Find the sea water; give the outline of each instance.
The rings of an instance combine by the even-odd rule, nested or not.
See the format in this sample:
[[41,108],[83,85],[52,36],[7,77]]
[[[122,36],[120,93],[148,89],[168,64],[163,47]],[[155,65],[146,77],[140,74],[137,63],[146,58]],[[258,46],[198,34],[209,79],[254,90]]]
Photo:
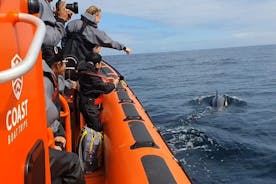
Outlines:
[[[155,53],[151,54],[141,54],[110,56],[105,56],[104,59],[114,66],[125,78],[127,82],[148,112],[157,127],[191,179],[196,184],[247,183],[272,184],[276,183],[276,53],[276,45],[259,46],[189,51]],[[217,90],[220,95],[226,95],[236,99],[238,103],[233,103],[221,110],[217,110],[202,102],[208,97],[214,95]]]

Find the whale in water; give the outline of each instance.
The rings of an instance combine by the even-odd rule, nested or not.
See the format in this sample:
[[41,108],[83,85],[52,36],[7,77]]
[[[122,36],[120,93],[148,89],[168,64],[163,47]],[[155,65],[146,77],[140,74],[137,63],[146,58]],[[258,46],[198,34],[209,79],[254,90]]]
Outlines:
[[216,91],[216,95],[212,98],[210,102],[210,106],[213,107],[217,109],[221,109],[228,106],[229,103],[228,102],[227,97],[223,95],[219,95],[218,92],[219,91]]
[[203,96],[199,96],[194,99],[190,101],[191,104],[196,105],[199,109],[207,107],[209,110],[209,108],[220,111],[225,109],[231,106],[238,108],[241,110],[241,108],[247,106],[247,102],[242,99],[235,96],[230,96],[226,94],[219,94],[219,93],[216,89],[216,93],[211,95]]

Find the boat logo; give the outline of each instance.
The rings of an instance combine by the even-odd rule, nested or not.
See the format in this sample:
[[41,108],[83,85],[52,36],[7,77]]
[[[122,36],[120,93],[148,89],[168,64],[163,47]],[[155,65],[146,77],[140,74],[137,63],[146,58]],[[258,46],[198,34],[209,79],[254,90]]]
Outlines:
[[[13,92],[17,100],[19,100],[20,97],[22,92],[23,84],[23,76],[21,76],[17,78],[13,80],[12,79],[12,84]],[[11,65],[12,69],[14,67],[21,62],[22,62],[22,59],[16,54],[11,61]]]

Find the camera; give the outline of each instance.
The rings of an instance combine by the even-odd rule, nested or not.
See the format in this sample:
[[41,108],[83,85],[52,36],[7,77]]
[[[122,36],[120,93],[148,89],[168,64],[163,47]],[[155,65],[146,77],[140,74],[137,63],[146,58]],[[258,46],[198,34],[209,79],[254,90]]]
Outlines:
[[[74,2],[70,4],[66,4],[66,9],[68,9],[72,11],[76,14],[78,13],[78,2]],[[59,7],[61,0],[58,0],[56,4],[56,9],[59,10]]]
[[76,2],[74,2],[70,4],[66,4],[66,8],[71,10],[72,11],[76,14],[78,13],[78,3]]

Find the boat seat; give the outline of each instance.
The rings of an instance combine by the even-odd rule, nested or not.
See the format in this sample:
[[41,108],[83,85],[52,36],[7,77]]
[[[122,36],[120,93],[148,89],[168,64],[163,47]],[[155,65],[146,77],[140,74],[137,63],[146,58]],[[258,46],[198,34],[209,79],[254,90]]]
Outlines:
[[122,104],[123,110],[125,114],[126,117],[125,117],[124,121],[133,120],[142,120],[141,116],[138,113],[134,105],[133,104],[125,103],[127,104]]
[[127,92],[125,91],[118,91],[117,95],[118,93],[119,103],[127,102],[132,103],[133,103],[133,100],[131,100]]
[[130,122],[129,125],[132,135],[135,141],[135,143],[129,148],[134,149],[144,147],[153,147],[158,148],[158,147],[155,143],[145,126],[143,122],[135,121],[134,122]]
[[142,163],[146,173],[148,180],[150,184],[158,184],[162,183],[171,184],[177,184],[177,183],[174,178],[166,163],[163,159],[162,157],[155,155],[146,155],[141,158]]

